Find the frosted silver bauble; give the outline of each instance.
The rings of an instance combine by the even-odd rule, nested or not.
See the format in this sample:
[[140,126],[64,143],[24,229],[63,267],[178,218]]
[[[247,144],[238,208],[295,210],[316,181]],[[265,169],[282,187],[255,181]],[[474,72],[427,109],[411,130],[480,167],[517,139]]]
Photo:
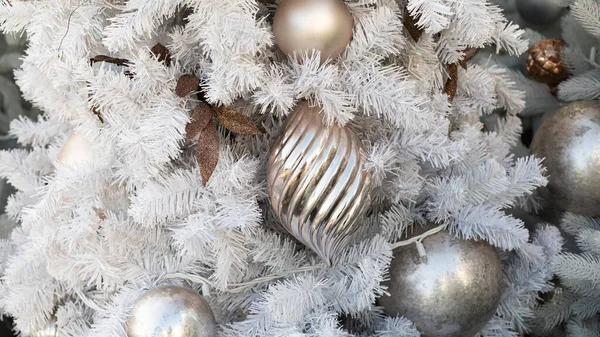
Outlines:
[[561,15],[563,9],[564,8],[558,5],[559,0],[517,0],[516,3],[518,13],[527,22],[538,25],[549,25],[554,23]]
[[150,290],[141,296],[136,302],[131,316],[127,324],[127,337],[217,337],[217,326],[213,312],[206,300],[192,289],[178,286],[162,286]]
[[276,43],[283,52],[289,55],[300,54],[304,51],[308,51],[310,56],[314,49],[321,52],[321,64],[329,58],[333,59],[343,52],[352,38],[353,26],[353,18],[343,0],[282,0],[275,13],[273,25],[273,31]]
[[52,317],[45,327],[42,329],[34,331],[31,332],[29,336],[32,337],[58,337],[58,328],[56,324],[56,318]]
[[334,264],[338,252],[346,246],[349,240],[361,224],[360,220],[370,203],[370,176],[364,167],[364,151],[361,141],[350,129],[336,125],[328,127],[324,124],[319,108],[309,107],[308,102],[302,102],[294,111],[283,126],[282,131],[272,147],[267,166],[267,187],[272,207],[286,230],[305,245],[313,250],[328,264]]
[[562,107],[545,117],[534,136],[531,146],[531,152],[539,158],[545,158],[543,164],[547,169],[547,174],[549,182],[547,186],[539,189],[540,194],[556,209],[562,210],[589,216],[600,216],[600,101],[577,101]]
[[472,337],[483,328],[496,311],[502,295],[503,279],[502,265],[495,249],[490,245],[481,241],[462,240],[453,237],[446,230],[425,238],[422,242],[426,251],[426,257],[420,257],[415,245],[404,246],[394,250],[389,272],[390,280],[384,283],[390,296],[385,295],[378,300],[389,316],[403,316],[413,322],[424,337]]
[[58,156],[58,160],[62,165],[69,166],[81,164],[85,162],[91,161],[93,159],[92,146],[89,140],[83,136],[77,133],[72,133],[68,138],[64,144]]

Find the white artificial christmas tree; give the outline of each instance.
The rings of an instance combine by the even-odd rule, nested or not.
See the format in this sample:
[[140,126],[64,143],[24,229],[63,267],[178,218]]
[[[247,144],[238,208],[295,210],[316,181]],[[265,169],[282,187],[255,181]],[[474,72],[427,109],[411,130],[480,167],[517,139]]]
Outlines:
[[[506,282],[498,312],[481,331],[482,336],[514,336],[529,329],[526,319],[533,318],[539,293],[552,290],[552,262],[560,251],[564,240],[555,226],[539,226],[532,236],[521,221],[504,211],[513,206],[536,207],[536,200],[527,196],[546,183],[540,158],[512,156],[511,150],[519,141],[521,125],[517,115],[525,106],[525,94],[517,89],[511,70],[485,61],[458,67],[466,49],[491,46],[517,55],[528,48],[519,28],[506,21],[498,7],[483,0],[454,1],[422,0],[409,1],[367,0],[345,2],[354,18],[353,39],[341,56],[321,65],[319,53],[289,58],[274,43],[270,21],[278,5],[273,1],[239,0],[11,1],[0,8],[0,23],[4,32],[27,32],[29,47],[15,78],[25,97],[45,113],[38,120],[20,119],[11,123],[11,132],[27,149],[0,152],[0,173],[17,189],[6,209],[8,216],[20,224],[2,244],[0,307],[15,317],[17,326],[24,336],[37,332],[55,318],[60,336],[126,337],[126,324],[136,300],[146,291],[166,284],[193,287],[210,303],[222,336],[420,336],[416,327],[405,317],[387,317],[375,301],[382,295],[393,248],[412,227],[431,221],[461,238],[488,241],[501,252]],[[302,99],[320,107],[326,123],[345,125],[357,134],[366,150],[366,168],[372,177],[371,206],[353,242],[330,267],[284,231],[271,209],[266,191],[266,163],[270,147],[284,120]],[[233,108],[249,118],[265,132],[259,136],[233,135],[219,125],[220,143],[218,163],[209,180],[202,181],[195,143],[186,141],[186,127],[191,119],[190,113],[203,99],[215,107]],[[60,149],[73,134],[87,139],[90,160],[69,165],[59,160]],[[188,73],[201,79],[201,95],[178,96],[176,90],[178,79]],[[498,108],[507,112],[490,131],[478,119]],[[415,40],[404,27],[408,14],[423,34]],[[171,62],[150,51],[158,42],[167,47]]]

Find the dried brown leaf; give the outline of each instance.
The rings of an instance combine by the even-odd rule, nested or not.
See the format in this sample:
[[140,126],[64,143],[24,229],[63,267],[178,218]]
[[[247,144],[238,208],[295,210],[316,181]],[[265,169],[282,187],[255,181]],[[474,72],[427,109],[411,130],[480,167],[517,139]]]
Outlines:
[[163,45],[160,43],[158,43],[152,47],[151,51],[154,55],[158,56],[158,61],[165,62],[166,65],[169,66],[171,65],[171,56],[169,50]]
[[214,116],[214,112],[213,108],[204,102],[200,102],[193,111],[192,114],[191,120],[186,126],[186,139],[189,141],[193,141],[197,139],[202,131],[209,123]]
[[452,101],[457,91],[457,86],[458,70],[457,65],[455,62],[454,64],[450,64],[446,66],[448,73],[449,77],[445,84],[444,88],[444,92],[448,95],[449,99],[449,101]]
[[185,97],[193,91],[197,89],[200,83],[200,79],[195,76],[190,74],[186,74],[181,76],[178,81],[176,88],[176,94],[180,97]]
[[198,163],[199,163],[203,186],[205,186],[212,175],[217,165],[219,158],[219,151],[220,137],[216,127],[216,122],[212,119],[200,133],[197,146]]
[[403,23],[405,27],[415,42],[418,42],[424,31],[423,28],[419,27],[417,24],[419,17],[413,17],[407,12],[409,11],[405,11],[403,19]]
[[92,64],[98,62],[104,62],[114,64],[120,66],[128,66],[130,63],[130,61],[126,59],[121,59],[112,57],[105,55],[98,55],[90,59],[90,63]]
[[224,127],[233,132],[244,135],[256,135],[261,133],[261,132],[252,121],[251,119],[235,110],[231,109],[221,108],[217,109],[217,119]]

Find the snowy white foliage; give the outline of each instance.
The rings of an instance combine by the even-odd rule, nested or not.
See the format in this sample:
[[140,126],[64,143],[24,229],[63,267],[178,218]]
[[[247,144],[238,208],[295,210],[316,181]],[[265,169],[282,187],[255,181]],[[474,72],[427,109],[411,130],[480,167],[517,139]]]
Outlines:
[[[444,225],[460,238],[485,240],[513,256],[506,261],[507,289],[499,311],[482,332],[483,336],[514,336],[520,315],[530,317],[536,292],[550,289],[548,265],[558,265],[561,240],[551,227],[540,228],[532,240],[522,221],[504,212],[546,182],[540,160],[530,157],[514,158],[510,149],[517,144],[522,125],[516,115],[524,109],[527,96],[517,88],[515,77],[507,68],[485,62],[458,69],[457,95],[451,100],[442,90],[447,79],[446,64],[460,62],[466,48],[492,45],[517,55],[528,48],[522,31],[506,20],[498,7],[484,0],[453,1],[437,0],[364,0],[347,2],[355,21],[353,40],[340,57],[320,66],[317,55],[290,60],[275,47],[270,22],[275,5],[255,0],[130,0],[118,5],[105,0],[36,2],[12,0],[12,5],[0,7],[0,25],[5,32],[27,33],[30,43],[21,69],[15,74],[23,95],[45,114],[37,120],[19,119],[12,123],[11,132],[27,149],[0,153],[0,174],[19,190],[7,205],[7,216],[21,224],[1,243],[0,307],[16,317],[17,326],[25,336],[56,315],[62,336],[125,337],[125,323],[135,301],[145,290],[161,284],[189,284],[205,295],[218,319],[220,336],[420,336],[415,326],[403,317],[385,317],[375,300],[385,292],[383,284],[392,255],[391,246],[412,223],[428,221]],[[354,244],[345,250],[336,266],[327,269],[313,253],[283,233],[266,197],[265,164],[270,144],[290,110],[303,98],[321,106],[326,122],[343,124],[357,132],[366,148],[367,167],[373,177],[373,205]],[[222,133],[219,164],[208,182],[201,180],[193,144],[185,142],[185,128],[197,99],[175,95],[176,80],[183,74],[194,74],[202,80],[202,90],[209,103],[236,108],[249,116],[266,131],[263,135],[230,137]],[[59,149],[72,131],[91,141],[94,161],[71,167],[56,164]],[[402,17],[408,11],[426,32],[415,42],[403,26]],[[173,59],[170,67],[149,52],[157,41],[168,47]],[[486,131],[478,118],[501,108],[507,113]],[[130,60],[127,68],[88,60],[99,54]],[[593,247],[581,264],[598,262]],[[581,238],[582,247],[592,246],[594,237]],[[592,311],[582,303],[575,310]],[[583,273],[577,280],[594,276]]]

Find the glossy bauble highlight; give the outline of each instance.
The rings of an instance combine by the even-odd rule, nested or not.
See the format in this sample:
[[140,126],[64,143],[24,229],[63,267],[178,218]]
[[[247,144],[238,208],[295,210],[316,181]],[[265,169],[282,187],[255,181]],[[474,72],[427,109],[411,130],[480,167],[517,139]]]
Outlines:
[[385,284],[390,295],[381,297],[378,302],[389,316],[403,316],[412,321],[424,337],[471,337],[481,330],[494,314],[499,304],[502,295],[503,279],[502,265],[495,249],[490,245],[482,241],[463,240],[454,237],[445,230],[425,238],[422,242],[427,256],[421,257],[415,245],[404,246],[394,250],[389,273],[391,278]]
[[150,290],[141,296],[136,302],[127,325],[127,337],[217,337],[217,326],[213,312],[204,298],[191,289],[179,286],[162,286]]
[[329,58],[334,59],[343,52],[351,40],[353,31],[353,18],[343,0],[282,0],[275,13],[273,25],[273,30],[276,43],[285,54],[298,57],[305,52],[312,54],[313,50],[320,51],[320,60],[322,64]]
[[77,133],[72,133],[68,138],[64,144],[58,156],[58,162],[65,166],[72,166],[82,164],[91,161],[93,158],[92,146],[89,140],[85,137]]
[[534,136],[531,146],[531,152],[540,158],[545,158],[543,164],[547,169],[547,174],[549,182],[547,186],[539,189],[540,193],[550,204],[554,208],[561,210],[589,216],[600,216],[600,101],[577,101],[564,106],[545,117]]

